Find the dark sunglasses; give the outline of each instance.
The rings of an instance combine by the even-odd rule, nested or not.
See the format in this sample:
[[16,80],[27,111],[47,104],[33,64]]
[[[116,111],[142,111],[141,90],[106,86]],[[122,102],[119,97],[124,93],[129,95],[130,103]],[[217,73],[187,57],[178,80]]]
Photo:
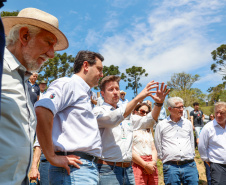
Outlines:
[[147,114],[150,112],[148,111],[146,112],[145,110],[141,109],[139,110],[140,114],[144,114],[142,115]]

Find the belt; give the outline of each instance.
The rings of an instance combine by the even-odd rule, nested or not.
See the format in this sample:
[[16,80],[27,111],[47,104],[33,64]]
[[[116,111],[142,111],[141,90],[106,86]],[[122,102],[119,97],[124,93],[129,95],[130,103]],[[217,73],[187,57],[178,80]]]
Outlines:
[[79,156],[84,159],[95,162],[96,163],[98,159],[99,158],[92,155],[82,152],[78,151],[70,152],[62,152],[58,151],[54,153],[56,153],[56,155],[61,155],[65,156],[70,155],[74,155]]
[[132,164],[132,162],[114,162],[106,161],[99,159],[97,162],[97,164],[102,164],[107,165],[116,166],[124,168],[130,167]]
[[194,162],[194,160],[186,160],[182,161],[168,161],[163,164],[169,164],[182,165],[189,163]]
[[47,162],[49,160],[45,159],[41,159],[41,162]]

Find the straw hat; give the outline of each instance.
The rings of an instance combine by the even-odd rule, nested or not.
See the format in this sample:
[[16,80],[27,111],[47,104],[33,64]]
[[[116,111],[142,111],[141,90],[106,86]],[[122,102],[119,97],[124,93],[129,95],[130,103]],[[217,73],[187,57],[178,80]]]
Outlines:
[[5,34],[8,35],[10,30],[14,25],[19,24],[27,24],[35,26],[46,30],[50,32],[55,35],[57,39],[57,43],[55,47],[54,46],[55,51],[63,50],[69,47],[68,41],[66,37],[58,28],[58,19],[54,16],[41,10],[34,8],[25,8],[19,12],[18,16],[10,16],[2,17],[3,25],[4,23]]
[[122,90],[120,90],[120,94],[123,93],[126,95],[126,92]]

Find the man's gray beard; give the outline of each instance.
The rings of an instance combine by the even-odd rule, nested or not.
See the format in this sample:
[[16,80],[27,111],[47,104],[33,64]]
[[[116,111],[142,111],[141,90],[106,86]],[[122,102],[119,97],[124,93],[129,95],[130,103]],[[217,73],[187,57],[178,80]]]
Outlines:
[[[38,71],[41,67],[42,66],[39,66],[36,60],[32,60],[30,55],[27,50],[23,52],[23,56],[25,61],[27,70],[30,72],[34,72]],[[35,43],[33,38],[28,44],[28,46],[30,50],[31,51],[32,51],[32,47],[36,44]]]

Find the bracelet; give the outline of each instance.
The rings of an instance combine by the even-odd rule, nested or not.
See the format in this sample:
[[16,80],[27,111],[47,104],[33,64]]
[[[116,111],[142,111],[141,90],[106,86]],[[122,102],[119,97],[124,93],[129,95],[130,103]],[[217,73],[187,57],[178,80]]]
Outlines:
[[154,158],[153,160],[157,165],[157,162]]
[[155,102],[154,105],[160,107],[162,107],[163,103],[159,103]]

